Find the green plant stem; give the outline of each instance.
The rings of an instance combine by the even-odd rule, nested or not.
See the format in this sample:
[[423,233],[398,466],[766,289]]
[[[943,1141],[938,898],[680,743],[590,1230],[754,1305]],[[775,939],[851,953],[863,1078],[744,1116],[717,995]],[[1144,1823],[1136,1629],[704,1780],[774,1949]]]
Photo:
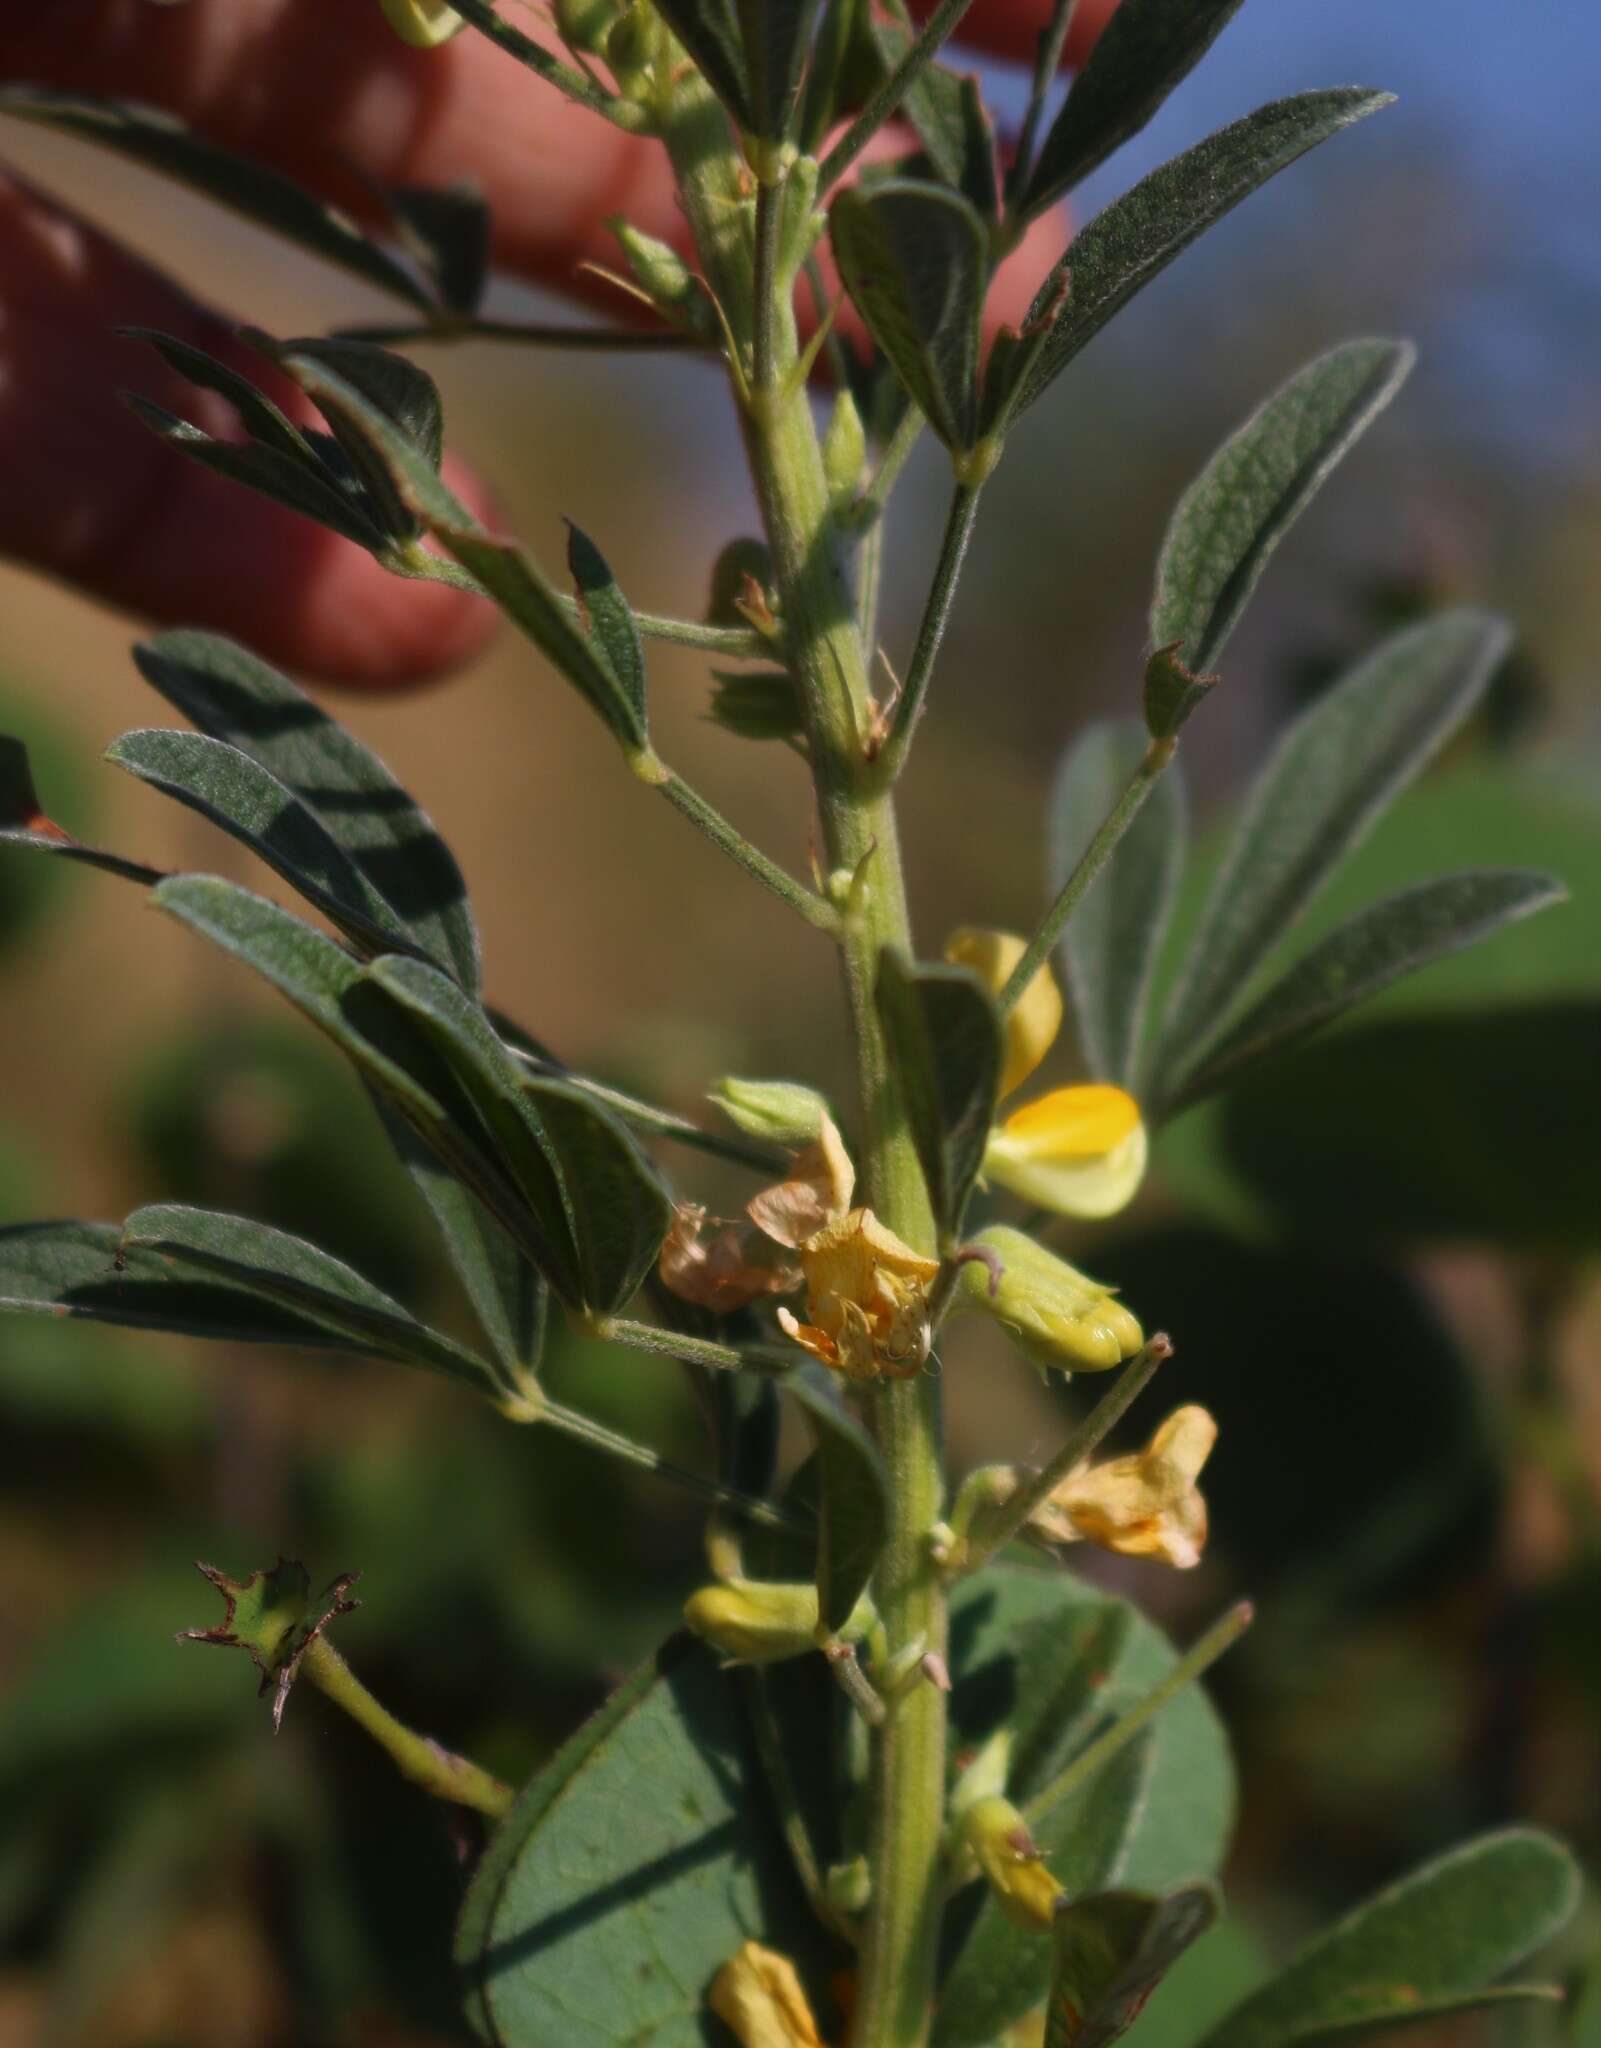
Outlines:
[[909,402],[894,431],[869,485],[851,509],[848,521],[853,528],[867,531],[880,520],[901,472],[922,434],[926,423],[925,416],[916,405]]
[[702,1474],[691,1471],[582,1414],[539,1396],[522,1401],[516,1419],[549,1427],[566,1436],[653,1473],[759,1526],[808,1534],[789,1516],[767,1503]]
[[753,316],[751,388],[759,392],[770,392],[776,384],[776,335],[780,312],[777,273],[778,242],[783,209],[783,184],[762,178],[757,184],[754,207],[753,254]]
[[879,775],[886,785],[893,782],[901,771],[926,700],[928,686],[948,622],[967,546],[972,532],[982,487],[958,482],[953,492],[936,566],[913,653],[890,732],[877,764]]
[[594,1337],[648,1353],[721,1370],[751,1370],[778,1376],[794,1368],[804,1357],[795,1347],[757,1344],[738,1347],[665,1329],[659,1326],[623,1317],[593,1317],[586,1327]]
[[649,127],[648,113],[637,102],[605,93],[593,80],[554,56],[550,51],[500,16],[494,0],[465,0],[457,10],[475,29],[570,98],[628,132],[641,133]]
[[[858,1075],[862,1197],[903,1240],[927,1253],[935,1246],[934,1222],[873,996],[882,947],[911,947],[894,809],[869,772],[864,747],[873,705],[850,585],[848,539],[835,525],[816,428],[805,393],[789,378],[800,352],[790,305],[774,308],[775,388],[742,400],[742,424],[780,595],[789,659],[802,692],[824,852],[830,869],[861,879],[837,932]],[[873,1892],[864,1926],[852,2048],[917,2048],[927,2037],[939,1933],[947,1700],[936,1685],[911,1686],[873,1731],[869,1831]],[[920,1636],[928,1653],[943,1657],[947,1644],[946,1596],[926,1539],[945,1502],[938,1379],[926,1374],[865,1389],[864,1415],[888,1468],[891,1517],[872,1591],[892,1655]],[[726,122],[711,95],[680,77],[656,104],[700,260],[737,336],[753,332],[753,253],[738,158],[729,147]],[[963,1],[940,9],[941,33],[953,26]]]
[[301,1673],[362,1728],[385,1750],[405,1778],[439,1799],[477,1810],[498,1821],[511,1809],[515,1796],[513,1789],[473,1763],[405,1726],[366,1689],[337,1650],[321,1635],[309,1643],[300,1666]]
[[1031,1823],[1039,1823],[1059,1802],[1103,1769],[1108,1762],[1179,1693],[1205,1673],[1240,1637],[1255,1619],[1252,1604],[1242,1601],[1226,1612],[1173,1667],[1166,1677],[1130,1711],[1115,1722],[1024,1807],[1024,1817]]
[[963,17],[972,0],[942,0],[892,72],[887,77],[820,164],[817,188],[820,197],[848,170],[875,134],[890,120],[923,69],[931,63]]
[[1003,1017],[1013,1008],[1055,944],[1072,915],[1134,819],[1156,781],[1171,762],[1175,749],[1172,739],[1152,740],[1121,796],[1092,839],[1048,911],[996,1001]]
[[1014,1495],[986,1518],[982,1540],[962,1543],[950,1566],[952,1577],[967,1576],[983,1568],[1022,1531],[1035,1509],[1047,1500],[1061,1482],[1090,1456],[1144,1389],[1160,1365],[1173,1354],[1171,1342],[1165,1335],[1156,1335],[1137,1354],[1045,1467],[1018,1485]]
[[1050,88],[1057,75],[1066,41],[1077,6],[1077,0],[1054,0],[1051,17],[1038,38],[1029,99],[1012,167],[1007,179],[1006,196],[1009,210],[1014,208],[1031,175],[1039,126]]
[[626,328],[588,327],[565,323],[523,323],[454,316],[426,322],[360,325],[339,329],[336,337],[392,347],[458,343],[472,341],[539,347],[565,351],[642,353],[704,351],[708,345],[698,336],[679,328]]
[[650,752],[634,761],[634,770],[641,780],[656,788],[714,844],[746,872],[813,926],[830,933],[838,928],[839,915],[826,900],[796,880],[750,842],[727,819]]

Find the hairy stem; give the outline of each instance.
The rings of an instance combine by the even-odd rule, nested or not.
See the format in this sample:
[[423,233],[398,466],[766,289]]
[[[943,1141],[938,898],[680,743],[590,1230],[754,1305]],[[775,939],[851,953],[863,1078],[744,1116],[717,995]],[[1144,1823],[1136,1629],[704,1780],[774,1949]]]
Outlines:
[[886,784],[892,783],[900,772],[926,700],[928,686],[948,622],[961,569],[976,516],[981,486],[959,482],[953,493],[934,574],[914,650],[891,731],[878,763],[878,773]]

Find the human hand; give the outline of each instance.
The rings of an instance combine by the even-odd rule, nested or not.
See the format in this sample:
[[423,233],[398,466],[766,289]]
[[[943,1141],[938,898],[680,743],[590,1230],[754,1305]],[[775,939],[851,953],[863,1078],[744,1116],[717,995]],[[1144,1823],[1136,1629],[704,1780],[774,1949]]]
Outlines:
[[[197,467],[177,460],[118,404],[116,390],[137,378],[141,391],[225,438],[235,430],[226,404],[194,389],[114,331],[127,324],[165,329],[242,368],[296,418],[307,418],[306,401],[238,340],[228,322],[100,231],[0,168],[0,552],[156,621],[204,625],[231,633],[293,671],[386,690],[446,674],[484,644],[496,617],[485,601],[443,586],[395,580],[354,545]],[[532,81],[518,64],[471,31],[433,52],[410,50],[391,34],[373,0],[191,0],[175,8],[138,0],[0,0],[0,76],[146,102],[171,110],[216,142],[267,162],[359,217],[373,214],[371,187],[477,180],[494,212],[498,269],[553,288],[572,289],[581,262],[617,260],[604,217],[622,211],[647,232],[683,243],[664,158],[655,143],[620,132]],[[992,325],[1018,316],[1061,241],[1060,222],[1039,221],[996,281],[987,312]],[[1026,56],[1050,0],[975,0],[975,36],[993,51]],[[1068,57],[1080,59],[1117,0],[1082,0]],[[482,510],[483,489],[456,471],[451,482]],[[234,574],[235,563],[266,557],[273,573]]]

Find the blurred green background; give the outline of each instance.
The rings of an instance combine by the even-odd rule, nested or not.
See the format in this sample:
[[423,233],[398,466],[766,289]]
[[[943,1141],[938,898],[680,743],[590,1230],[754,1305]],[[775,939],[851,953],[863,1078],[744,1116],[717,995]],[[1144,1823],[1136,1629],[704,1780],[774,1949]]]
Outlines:
[[[1389,625],[1449,598],[1500,606],[1522,634],[1483,718],[1371,840],[1312,917],[1318,929],[1385,889],[1478,859],[1555,869],[1573,902],[1428,976],[1164,1135],[1149,1189],[1130,1216],[1064,1242],[1180,1348],[1130,1434],[1181,1398],[1218,1415],[1212,1550],[1195,1575],[1090,1561],[1183,1635],[1243,1590],[1263,1617],[1218,1680],[1244,1772],[1233,1928],[1183,1998],[1192,2020],[1308,1925],[1469,1828],[1530,1816],[1601,1865],[1601,732],[1593,654],[1601,605],[1601,423],[1591,369],[1601,246],[1582,196],[1601,32],[1579,9],[1258,3],[1138,148],[1152,159],[1269,93],[1352,74],[1403,87],[1403,109],[1234,219],[1091,352],[992,487],[905,802],[914,905],[926,950],[958,922],[1028,925],[1041,904],[1045,797],[1056,757],[1087,715],[1134,706],[1148,577],[1169,505],[1209,449],[1264,391],[1325,343],[1360,330],[1420,333],[1424,370],[1279,557],[1186,753],[1201,869],[1271,731]],[[524,1773],[668,1625],[700,1567],[696,1512],[660,1484],[495,1421],[451,1392],[373,1368],[234,1355],[73,1326],[4,1323],[0,1347],[0,2048],[415,2048],[457,2040],[446,1947],[468,1841],[310,1691],[294,1695],[276,1739],[243,1662],[171,1640],[220,1617],[193,1559],[239,1574],[286,1551],[321,1575],[364,1573],[342,1647],[394,1710],[508,1775]],[[728,1070],[842,1084],[839,1002],[827,953],[633,784],[580,704],[509,638],[467,677],[401,701],[327,697],[423,800],[463,860],[484,930],[490,997],[570,1058],[687,1111]],[[423,1220],[352,1079],[306,1030],[112,880],[10,852],[0,867],[0,1222],[182,1198],[258,1215],[316,1238],[419,1308],[460,1321]],[[528,359],[482,350],[435,357],[457,447],[491,471],[513,526],[549,555],[566,512],[600,539],[637,604],[696,613],[716,551],[752,519],[722,394],[697,366]],[[120,730],[161,719],[125,657],[131,622],[4,571],[0,726],[27,739],[52,814],[126,851],[261,882],[231,843],[96,762]],[[360,297],[205,209],[120,169],[110,213],[103,160],[31,137],[17,160],[223,302],[281,332],[363,316]],[[802,864],[809,822],[797,765],[708,726],[700,665],[659,649],[652,678],[665,752],[767,847]],[[693,1463],[704,1440],[693,1398],[667,1367],[564,1342],[550,1373],[561,1396]],[[958,1465],[1048,1448],[1064,1416],[1006,1353],[970,1343],[947,1373]],[[944,504],[939,463],[924,453],[896,504],[885,636],[902,657]],[[737,1190],[678,1156],[680,1185],[717,1207]],[[1593,1910],[1555,1964],[1576,1981],[1598,1934]],[[1601,2000],[1543,2027],[1601,2043]],[[1147,2018],[1149,2048],[1185,2038],[1171,1997]]]

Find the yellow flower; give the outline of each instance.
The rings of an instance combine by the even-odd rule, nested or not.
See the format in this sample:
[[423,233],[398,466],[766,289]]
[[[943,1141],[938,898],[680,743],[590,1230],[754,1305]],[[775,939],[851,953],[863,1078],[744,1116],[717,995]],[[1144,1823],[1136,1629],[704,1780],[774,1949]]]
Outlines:
[[799,1245],[798,1254],[808,1287],[808,1324],[781,1307],[778,1320],[789,1336],[833,1369],[854,1380],[913,1376],[927,1361],[931,1340],[925,1290],[938,1274],[938,1261],[919,1255],[877,1219],[870,1209],[859,1208],[828,1224]]
[[1115,1299],[1113,1291],[1097,1283],[1017,1230],[997,1224],[979,1233],[971,1248],[986,1255],[962,1265],[957,1304],[987,1312],[1039,1366],[1061,1370],[1108,1370],[1136,1354],[1145,1342],[1138,1319]]
[[462,18],[442,0],[380,0],[383,11],[391,26],[404,42],[420,48],[434,47],[451,38],[465,25]]
[[1158,1559],[1183,1570],[1199,1564],[1207,1533],[1207,1508],[1196,1481],[1215,1443],[1218,1425],[1203,1407],[1187,1404],[1162,1422],[1143,1451],[1082,1468],[1062,1482],[1030,1521],[1035,1532],[1056,1543],[1085,1539],[1126,1556]]
[[[1106,1217],[1127,1205],[1144,1177],[1149,1143],[1136,1101],[1120,1087],[1097,1083],[1058,1088],[1012,1111],[991,1131],[984,1158],[984,1175],[1029,1200],[1059,1213],[1083,1217]],[[1006,1020],[1007,1041],[1000,1092],[1004,1099],[1035,1069],[1059,1031],[1063,1007],[1047,967],[1041,966]],[[946,958],[972,968],[997,996],[1026,948],[1015,934],[962,929],[947,943]]]
[[1050,1933],[1056,1905],[1064,1892],[1041,1856],[1018,1809],[1002,1796],[978,1799],[965,1810],[961,1821],[963,1837],[1009,1920],[1031,1932]]
[[708,2001],[713,2012],[734,2033],[743,2048],[824,2048],[812,2012],[794,1967],[787,1957],[748,1940],[714,1978]]
[[854,1380],[911,1376],[926,1363],[931,1341],[925,1291],[938,1273],[938,1261],[918,1254],[866,1208],[850,1208],[856,1176],[837,1129],[824,1113],[817,1144],[800,1154],[786,1180],[758,1194],[748,1205],[749,1216],[775,1241],[796,1251],[808,1288],[807,1322],[781,1307],[777,1316],[787,1335],[831,1368]]

